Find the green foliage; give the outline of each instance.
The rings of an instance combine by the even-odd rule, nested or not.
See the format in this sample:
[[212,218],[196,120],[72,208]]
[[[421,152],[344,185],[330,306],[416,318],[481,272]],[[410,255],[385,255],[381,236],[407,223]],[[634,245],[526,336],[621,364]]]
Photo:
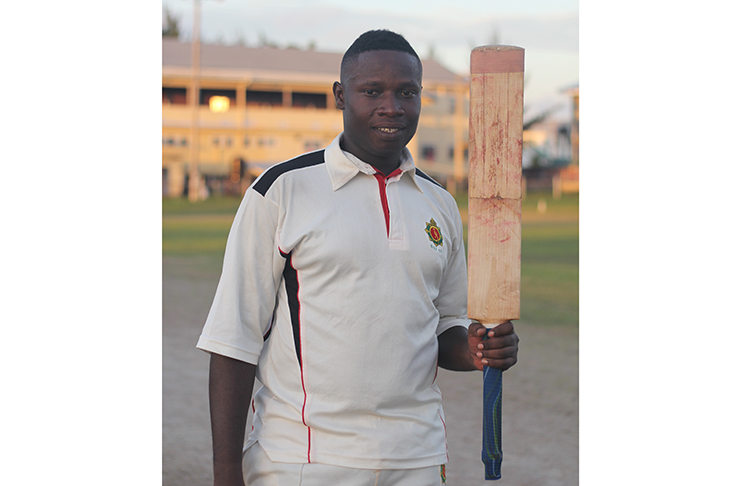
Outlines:
[[274,41],[270,40],[264,32],[260,32],[258,35],[258,46],[260,47],[275,48],[279,48],[278,44]]
[[163,13],[163,17],[162,37],[171,37],[176,39],[180,37],[179,24],[179,18],[175,17],[169,10],[166,6]]

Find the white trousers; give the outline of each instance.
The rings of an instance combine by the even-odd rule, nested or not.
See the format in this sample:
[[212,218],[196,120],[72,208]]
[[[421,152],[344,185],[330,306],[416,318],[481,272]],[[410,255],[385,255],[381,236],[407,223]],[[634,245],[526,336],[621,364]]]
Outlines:
[[327,486],[331,485],[354,486],[438,486],[442,484],[441,470],[440,466],[436,466],[414,469],[382,470],[358,469],[314,463],[307,464],[285,463],[272,462],[257,442],[246,451],[243,458],[244,477],[246,486]]

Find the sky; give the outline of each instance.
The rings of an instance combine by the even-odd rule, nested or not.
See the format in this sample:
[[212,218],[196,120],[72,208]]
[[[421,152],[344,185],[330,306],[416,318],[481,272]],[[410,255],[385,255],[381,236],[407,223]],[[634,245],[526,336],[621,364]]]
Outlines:
[[[461,74],[468,73],[470,52],[473,47],[494,43],[520,46],[525,49],[525,105],[546,105],[565,101],[562,89],[578,84],[579,68],[579,6],[577,0],[522,0],[516,1],[488,0],[431,1],[427,0],[381,0],[367,3],[345,0],[289,1],[271,2],[248,0],[201,0],[201,41],[232,43],[240,40],[249,46],[257,46],[261,36],[281,47],[292,45],[304,48],[313,42],[319,51],[344,52],[361,33],[372,29],[387,28],[403,34],[423,59],[433,52],[438,61],[452,71]],[[184,38],[190,40],[193,23],[193,0],[163,0],[162,5],[178,18]]]

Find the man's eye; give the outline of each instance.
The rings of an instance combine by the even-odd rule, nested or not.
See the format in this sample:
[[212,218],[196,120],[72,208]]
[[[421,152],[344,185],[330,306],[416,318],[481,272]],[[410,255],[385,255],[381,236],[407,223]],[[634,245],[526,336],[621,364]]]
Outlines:
[[363,90],[363,93],[367,95],[371,95],[373,96],[378,94],[380,93],[376,90],[370,89],[365,89],[367,90]]
[[416,94],[416,92],[412,90],[405,90],[400,93],[402,97],[414,97]]

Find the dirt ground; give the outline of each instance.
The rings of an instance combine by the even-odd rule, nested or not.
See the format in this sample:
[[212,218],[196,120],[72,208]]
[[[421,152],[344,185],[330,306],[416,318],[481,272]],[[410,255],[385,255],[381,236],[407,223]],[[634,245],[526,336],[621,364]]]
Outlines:
[[[496,482],[483,480],[483,467],[481,459],[481,373],[457,373],[440,370],[437,383],[443,392],[450,460],[447,466],[447,484],[452,486],[496,484],[500,486],[574,486],[578,484],[578,336],[575,326],[558,326],[520,322],[515,325],[521,339],[518,365],[504,373],[503,398],[503,452],[502,479]],[[208,355],[195,347],[216,287],[218,274],[204,272],[205,264],[192,259],[165,257],[163,265],[163,486],[200,486],[212,484],[210,430],[207,399]]]

